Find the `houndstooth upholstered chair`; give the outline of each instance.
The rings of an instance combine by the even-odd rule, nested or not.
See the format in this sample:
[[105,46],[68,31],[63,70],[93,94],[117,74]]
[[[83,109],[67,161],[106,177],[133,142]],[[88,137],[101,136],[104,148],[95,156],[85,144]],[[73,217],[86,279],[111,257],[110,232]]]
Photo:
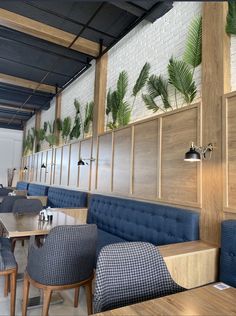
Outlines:
[[[10,315],[13,316],[15,315],[15,311],[16,289],[16,282],[17,268],[17,264],[14,255],[11,250],[11,244],[9,239],[2,237],[0,237],[0,276],[5,276],[5,278],[4,296],[8,296],[9,286],[9,276],[10,278],[10,288],[11,292],[10,303]],[[1,314],[1,306],[0,308],[0,316]]]
[[0,213],[8,213],[12,212],[13,206],[16,200],[22,199],[26,200],[26,197],[24,196],[5,196],[3,199],[1,204],[0,205]]
[[[92,313],[92,282],[94,274],[93,270],[95,265],[96,248],[97,238],[97,228],[95,224],[89,225],[75,225],[57,226],[51,230],[44,244],[41,248],[37,248],[34,244],[29,248],[28,259],[24,280],[23,300],[22,309],[22,315],[26,316],[29,288],[31,282],[36,287],[43,290],[43,316],[47,316],[48,314],[50,299],[53,290],[62,290],[74,288],[78,288],[83,285],[86,287],[87,302],[88,314]],[[74,307],[78,307],[78,290],[75,293]]]
[[13,213],[22,213],[20,214],[29,213],[39,213],[43,208],[42,202],[38,199],[19,199],[15,201],[12,209]]
[[151,299],[180,292],[186,290],[174,282],[171,277],[164,261],[157,248],[153,244],[142,242],[127,242],[112,244],[104,247],[99,254],[96,271],[96,281],[94,299],[94,312],[96,313],[132,304]]

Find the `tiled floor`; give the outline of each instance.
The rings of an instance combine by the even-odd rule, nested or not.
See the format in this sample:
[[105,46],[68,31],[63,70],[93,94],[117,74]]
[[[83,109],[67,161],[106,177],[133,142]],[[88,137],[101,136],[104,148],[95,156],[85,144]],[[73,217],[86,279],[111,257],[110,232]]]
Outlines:
[[[66,316],[73,315],[71,316],[79,315],[84,316],[82,315],[87,315],[87,311],[85,294],[83,286],[80,290],[80,297],[78,309],[73,307],[74,290],[68,290],[60,292],[60,293],[64,300],[64,303],[50,306],[49,311],[49,316]],[[15,251],[15,254],[18,265],[19,272],[23,272],[25,268],[27,257],[27,251],[28,247],[27,243],[23,248],[20,243],[17,243]],[[0,316],[9,316],[10,314],[9,310],[10,306],[10,296],[5,298],[3,294],[4,284],[4,278],[0,276]],[[16,306],[16,316],[22,315],[21,311],[22,299],[22,291],[23,281],[17,281]],[[36,309],[28,310],[27,315],[32,316],[36,316],[41,315],[41,308]],[[40,291],[32,286],[31,285],[30,290],[29,298],[30,297],[38,296],[40,293]]]

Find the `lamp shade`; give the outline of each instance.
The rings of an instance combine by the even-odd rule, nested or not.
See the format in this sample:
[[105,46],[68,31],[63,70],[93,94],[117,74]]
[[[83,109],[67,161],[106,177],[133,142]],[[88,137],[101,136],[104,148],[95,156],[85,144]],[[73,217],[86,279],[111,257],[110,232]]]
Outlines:
[[41,166],[42,169],[46,169],[46,165],[43,163]]
[[195,148],[191,147],[189,151],[185,153],[185,159],[183,160],[191,162],[197,161],[201,161],[201,158],[200,153],[195,150]]
[[79,160],[77,165],[80,166],[84,166],[85,164],[85,162],[81,159]]

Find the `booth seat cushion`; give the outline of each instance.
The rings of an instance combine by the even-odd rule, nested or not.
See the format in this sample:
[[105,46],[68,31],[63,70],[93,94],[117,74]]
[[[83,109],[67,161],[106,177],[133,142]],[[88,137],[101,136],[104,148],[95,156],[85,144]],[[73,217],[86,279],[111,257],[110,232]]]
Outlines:
[[87,222],[97,224],[98,229],[102,230],[108,233],[127,241],[142,241],[149,242],[155,245],[161,245],[188,241],[197,240],[199,239],[199,214],[195,212],[173,207],[150,203],[113,197],[98,195],[91,195]]
[[48,206],[53,207],[59,208],[68,207],[74,208],[79,207],[86,207],[87,205],[87,194],[88,193],[79,191],[63,189],[62,188],[50,187],[48,191]]
[[227,220],[222,222],[221,235],[221,245],[220,268],[220,281],[224,282],[225,283],[234,287],[236,287],[236,220]]
[[17,181],[16,189],[19,190],[28,190],[29,183],[27,182],[19,181],[18,183]]
[[48,188],[49,188],[48,186],[36,184],[30,183],[28,187],[28,195],[33,196],[47,196],[48,192]]

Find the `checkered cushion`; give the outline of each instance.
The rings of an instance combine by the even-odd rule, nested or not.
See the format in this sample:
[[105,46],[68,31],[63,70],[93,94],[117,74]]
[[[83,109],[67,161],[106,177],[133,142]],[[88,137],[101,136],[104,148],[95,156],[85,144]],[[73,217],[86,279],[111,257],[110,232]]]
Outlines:
[[16,200],[13,206],[13,210],[12,208],[13,213],[39,213],[43,208],[42,202],[40,200],[36,199],[19,199],[21,200]]
[[31,196],[47,196],[49,187],[48,186],[36,184],[30,183],[28,187],[28,195]]
[[11,269],[16,268],[16,261],[14,255],[11,250],[11,246],[10,241],[6,238],[0,237],[0,271],[3,271]]
[[16,187],[17,190],[28,190],[29,183],[22,181],[18,181]]
[[128,242],[122,243],[112,244],[104,247],[101,251],[98,258],[96,273],[96,282],[94,300],[94,311],[95,313],[132,304],[146,300],[172,294],[185,290],[174,282],[171,277],[164,261],[157,248],[151,244],[143,242]]
[[26,270],[32,279],[44,285],[63,285],[76,283],[86,279],[92,275],[95,264],[96,247],[97,237],[97,229],[96,225],[68,225],[64,226],[57,226],[51,230],[44,244],[40,249],[33,245],[29,248],[28,261]]

